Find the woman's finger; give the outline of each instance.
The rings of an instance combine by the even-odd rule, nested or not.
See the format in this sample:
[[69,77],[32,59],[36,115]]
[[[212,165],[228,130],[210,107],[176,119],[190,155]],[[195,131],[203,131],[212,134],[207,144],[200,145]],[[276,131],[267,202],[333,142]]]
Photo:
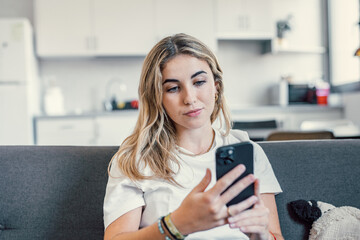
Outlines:
[[230,228],[236,228],[259,226],[261,229],[267,229],[268,227],[268,220],[269,222],[268,215],[263,211],[258,211],[248,210],[244,212],[244,218],[239,218],[239,215],[228,219],[229,224]]
[[248,218],[235,221],[232,221],[234,222],[228,220],[229,223],[231,228],[237,228],[247,226],[258,226],[267,227],[268,225],[268,220],[266,216],[256,216],[254,217]]
[[229,215],[234,216],[235,216],[246,210],[256,203],[258,201],[258,197],[257,197],[253,195],[254,196],[252,196],[241,202],[228,207],[228,211]]
[[207,191],[210,194],[214,197],[218,196],[226,190],[245,170],[245,166],[242,164],[239,165],[235,167],[230,171],[218,180],[214,186],[215,187],[213,187]]
[[210,169],[207,168],[206,170],[206,174],[205,175],[198,185],[195,186],[191,192],[191,193],[200,192],[204,192],[206,188],[207,188],[211,181],[211,173]]
[[221,201],[223,204],[227,204],[229,202],[235,197],[239,194],[246,188],[250,185],[255,181],[255,179],[254,175],[250,174],[248,175],[237,182],[223,193],[221,196]]
[[244,211],[236,215],[234,215],[230,218],[227,220],[230,222],[238,222],[249,219],[254,218],[260,218],[258,217],[264,218],[268,220],[270,210],[264,207],[263,208],[259,208],[255,209],[255,208],[247,210]]
[[267,229],[261,226],[247,226],[245,227],[240,227],[240,230],[244,233],[251,233],[260,234],[262,237],[262,239],[268,239],[269,237],[269,233]]
[[254,195],[258,197],[259,200],[261,200],[260,195],[260,180],[258,179],[256,179],[254,183]]

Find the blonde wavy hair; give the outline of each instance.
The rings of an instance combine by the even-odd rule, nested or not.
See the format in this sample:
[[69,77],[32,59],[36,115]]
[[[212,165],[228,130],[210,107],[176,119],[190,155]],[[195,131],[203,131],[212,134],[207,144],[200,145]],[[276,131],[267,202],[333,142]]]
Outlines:
[[[224,89],[222,78],[222,71],[215,56],[207,46],[197,39],[191,36],[184,34],[176,34],[163,39],[155,45],[146,57],[144,61],[138,90],[139,100],[139,114],[136,125],[131,135],[124,140],[119,149],[112,159],[109,165],[109,170],[111,165],[112,161],[118,161],[118,166],[122,173],[134,181],[157,178],[166,180],[174,184],[178,184],[174,178],[175,172],[174,164],[180,167],[175,149],[177,137],[173,121],[167,115],[162,103],[163,94],[162,83],[162,71],[166,63],[171,59],[180,54],[187,54],[207,62],[213,74],[217,87],[218,96],[216,100],[214,109],[211,115],[211,124],[218,118],[219,118],[221,128],[225,122],[224,130],[225,129],[224,135],[228,135],[231,127],[230,115],[223,95]],[[141,171],[143,167],[148,167],[152,170],[152,175],[146,175]]]

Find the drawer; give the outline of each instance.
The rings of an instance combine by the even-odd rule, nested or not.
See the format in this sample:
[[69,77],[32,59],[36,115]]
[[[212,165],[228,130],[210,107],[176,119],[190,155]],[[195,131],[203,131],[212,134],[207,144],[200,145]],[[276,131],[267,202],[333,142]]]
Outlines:
[[67,118],[65,119],[36,119],[36,143],[40,145],[95,145],[95,141],[94,118]]
[[137,112],[131,114],[122,115],[114,116],[109,116],[97,117],[95,123],[96,121],[96,127],[97,145],[103,145],[119,146],[123,141],[127,137],[131,134],[135,126],[137,119]]

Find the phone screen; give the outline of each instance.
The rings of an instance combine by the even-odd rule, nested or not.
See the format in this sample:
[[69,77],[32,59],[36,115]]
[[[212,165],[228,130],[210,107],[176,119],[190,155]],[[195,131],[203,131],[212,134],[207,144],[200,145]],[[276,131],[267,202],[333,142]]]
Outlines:
[[[238,181],[249,174],[254,174],[253,167],[253,145],[249,142],[241,142],[243,143],[238,143],[224,146],[220,147],[216,150],[216,175],[217,179],[219,179],[236,166],[240,164],[245,164],[246,170],[239,178],[234,181],[230,187]],[[251,184],[238,195],[227,204],[227,206],[233,205],[238,203],[246,199],[254,194],[254,184]]]

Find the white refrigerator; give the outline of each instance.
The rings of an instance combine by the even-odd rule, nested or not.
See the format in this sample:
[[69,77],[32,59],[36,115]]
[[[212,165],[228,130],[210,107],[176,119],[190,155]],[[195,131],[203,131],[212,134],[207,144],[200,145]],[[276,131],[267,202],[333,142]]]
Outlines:
[[34,52],[33,31],[30,22],[26,19],[17,19],[19,18],[6,19],[0,18],[0,145],[29,145],[34,143],[33,117],[39,113],[40,108],[39,95],[39,82],[37,60]]

